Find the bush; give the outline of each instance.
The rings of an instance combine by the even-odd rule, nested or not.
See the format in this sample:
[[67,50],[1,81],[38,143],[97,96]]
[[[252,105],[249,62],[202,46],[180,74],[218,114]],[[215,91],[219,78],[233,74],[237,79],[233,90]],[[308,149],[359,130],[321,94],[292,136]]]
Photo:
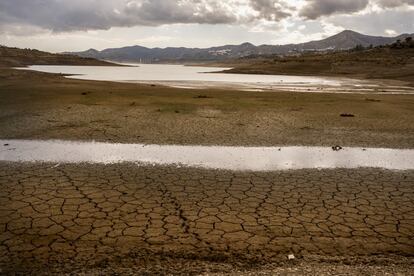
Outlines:
[[398,40],[390,46],[393,49],[414,48],[414,41],[412,37],[406,37],[404,41]]
[[365,50],[365,47],[359,44],[355,46],[356,47],[351,50],[353,51],[361,51]]

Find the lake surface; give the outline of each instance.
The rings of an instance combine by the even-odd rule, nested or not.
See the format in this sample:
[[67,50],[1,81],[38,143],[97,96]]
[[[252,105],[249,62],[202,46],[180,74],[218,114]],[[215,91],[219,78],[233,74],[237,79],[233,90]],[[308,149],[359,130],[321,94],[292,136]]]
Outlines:
[[230,69],[230,68],[175,65],[155,64],[141,64],[129,67],[117,67],[95,66],[30,66],[29,69],[38,71],[54,73],[71,74],[70,78],[93,80],[111,81],[132,82],[162,81],[169,82],[187,82],[197,81],[204,82],[257,83],[277,84],[281,83],[300,84],[316,84],[339,85],[338,81],[331,79],[319,77],[267,75],[251,75],[241,74],[211,73]]
[[106,164],[132,162],[141,165],[169,165],[240,171],[272,171],[296,169],[324,169],[369,167],[396,170],[414,170],[414,150],[408,149],[360,148],[346,148],[336,151],[328,147],[250,147],[166,145],[123,144],[88,142],[75,142],[54,140],[48,141],[24,140],[0,140],[0,161],[17,162],[77,163],[99,163]]
[[108,81],[135,83],[157,84],[180,88],[194,88],[198,89],[209,88],[217,88],[232,89],[252,91],[279,91],[302,92],[325,93],[354,93],[364,94],[368,93],[385,94],[409,94],[414,93],[414,90],[410,87],[390,85],[384,85],[383,83],[345,78],[320,77],[304,76],[237,74],[216,73],[231,68],[156,64],[139,64],[128,67],[100,66],[53,66],[37,65],[19,69],[40,71],[41,72],[66,74],[68,78],[87,80]]

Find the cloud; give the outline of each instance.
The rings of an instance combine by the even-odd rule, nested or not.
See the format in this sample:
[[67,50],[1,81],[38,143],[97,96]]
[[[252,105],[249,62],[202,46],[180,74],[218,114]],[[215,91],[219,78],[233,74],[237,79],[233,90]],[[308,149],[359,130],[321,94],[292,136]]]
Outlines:
[[205,1],[201,0],[191,1],[159,0],[151,0],[149,1],[129,1],[123,9],[125,17],[129,18],[132,24],[141,25],[156,25],[180,23],[220,24],[233,23],[237,20],[236,15],[224,5],[217,1]]
[[414,28],[414,0],[0,0],[0,40],[11,45],[14,43],[23,47],[37,45],[41,48],[53,51],[76,50],[93,47],[98,48],[117,47],[127,45],[132,42],[157,47],[163,47],[172,45],[205,47],[213,45],[250,41],[257,44],[303,42],[312,39],[320,39],[344,29],[352,29],[359,32],[376,35],[390,35],[394,33],[411,32]]
[[148,26],[157,26],[167,24],[189,24],[193,23],[200,24],[241,24],[258,20],[278,21],[289,16],[289,8],[283,0],[230,0],[226,1],[214,0],[92,0],[0,0],[0,25],[30,25],[56,32],[83,31],[88,30],[105,30],[115,27]]
[[377,4],[382,7],[389,8],[393,8],[406,5],[414,5],[414,0],[377,0]]
[[379,7],[383,9],[388,9],[397,8],[403,6],[414,6],[414,0],[306,0],[307,4],[300,10],[299,15],[307,19],[313,20],[323,16],[330,16],[334,14],[352,14],[363,10],[369,6],[369,4],[377,5]]
[[[362,33],[376,35],[392,35],[404,33],[412,33],[414,29],[414,10],[407,9],[402,11],[400,10],[387,9],[383,10],[370,13],[366,13],[354,15],[339,15],[326,19],[326,21],[336,26],[340,26],[346,29],[357,30]],[[391,29],[395,33],[390,33]]]
[[362,10],[368,6],[369,0],[312,0],[308,0],[308,2],[300,12],[300,16],[302,16],[308,19],[316,19],[322,16],[326,16],[338,13],[353,13]]
[[387,29],[383,32],[389,36],[396,36],[397,34],[398,33],[394,30],[390,29]]
[[24,25],[4,24],[0,24],[0,34],[1,34],[9,36],[25,36],[32,35],[30,36],[44,34],[45,30],[39,27],[30,25]]
[[288,10],[293,8],[287,6],[285,2],[283,2],[276,0],[250,0],[251,7],[256,11],[259,13],[258,19],[265,19],[269,21],[278,21],[283,18],[285,18],[291,16],[291,14]]
[[127,24],[129,19],[120,17],[115,11],[121,1],[109,1],[87,0],[89,1],[75,0],[68,1],[60,0],[33,0],[29,1],[23,0],[2,0],[0,3],[0,24],[31,25],[54,31],[90,29],[105,29],[109,28],[111,24]]

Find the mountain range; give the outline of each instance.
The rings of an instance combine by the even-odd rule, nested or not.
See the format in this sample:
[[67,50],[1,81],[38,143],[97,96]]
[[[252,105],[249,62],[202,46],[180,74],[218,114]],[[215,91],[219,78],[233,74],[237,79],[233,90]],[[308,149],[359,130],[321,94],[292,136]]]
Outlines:
[[414,36],[414,34],[404,34],[394,37],[370,36],[347,30],[340,33],[322,40],[314,41],[298,44],[276,45],[264,45],[256,46],[250,43],[244,43],[240,45],[229,45],[207,48],[191,48],[179,47],[157,48],[148,48],[140,46],[132,46],[120,48],[111,48],[100,51],[92,49],[82,52],[71,52],[68,54],[91,58],[121,62],[141,62],[145,63],[160,62],[206,61],[213,61],[250,56],[271,55],[279,54],[282,55],[311,51],[342,50],[350,49],[360,45],[365,47],[385,45],[393,43],[399,39],[402,40],[409,36]]

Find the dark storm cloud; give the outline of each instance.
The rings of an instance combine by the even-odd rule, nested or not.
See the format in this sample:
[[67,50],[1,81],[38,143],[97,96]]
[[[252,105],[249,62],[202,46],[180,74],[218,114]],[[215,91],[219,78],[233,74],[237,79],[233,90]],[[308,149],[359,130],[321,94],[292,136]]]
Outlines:
[[58,0],[33,0],[29,1],[23,0],[2,0],[0,3],[0,24],[15,24],[32,25],[56,31],[66,30],[93,29],[108,28],[113,24],[128,24],[129,19],[120,17],[115,11],[120,1],[107,1],[91,0],[87,1],[75,0],[70,1]]
[[[210,0],[84,0],[0,0],[0,26],[20,25],[33,26],[58,32],[80,30],[107,29],[113,27],[136,26],[156,26],[165,24],[186,23],[213,24],[222,24],[241,23],[263,18],[269,20],[277,21],[290,15],[283,10],[284,6],[279,4],[280,0],[232,0],[228,1]],[[243,5],[249,5],[251,9],[256,11],[258,15],[249,15],[242,17],[238,14],[238,8]]]
[[250,4],[253,9],[259,13],[259,18],[261,18],[265,19],[269,21],[278,21],[283,18],[289,17],[291,14],[287,11],[292,8],[285,6],[287,5],[283,2],[276,0],[250,0]]
[[414,5],[414,0],[377,0],[378,4],[383,7],[390,8],[392,8],[405,5]]
[[359,11],[365,8],[368,4],[370,0],[308,0],[308,4],[300,11],[300,15],[306,18],[311,19],[315,19],[321,16],[325,16],[330,15],[337,13],[351,13]]
[[[286,3],[296,3],[289,0],[145,0],[0,0],[0,33],[10,33],[15,34],[35,32],[42,32],[47,29],[56,32],[63,32],[93,30],[103,30],[115,27],[148,26],[155,26],[180,23],[185,24],[252,24],[261,20],[277,22],[285,18],[296,17],[295,9]],[[316,19],[322,16],[327,16],[335,14],[350,14],[364,9],[371,1],[386,10],[405,5],[414,5],[414,0],[303,0],[307,3],[299,12],[300,16],[307,19]]]
[[232,23],[237,20],[236,16],[226,9],[217,1],[205,1],[199,0],[187,1],[165,0],[152,0],[150,1],[129,1],[124,9],[125,15],[138,25],[157,25],[177,23],[189,23],[212,24],[217,24]]
[[383,8],[394,8],[406,5],[414,5],[414,0],[307,0],[307,5],[300,11],[300,15],[308,19],[316,19],[322,16],[328,16],[334,14],[346,14],[357,12],[365,9],[370,2],[379,6]]
[[121,26],[148,25],[148,26],[165,24],[180,23],[208,23],[212,24],[229,23],[234,22],[237,18],[232,14],[227,12],[216,2],[208,4],[201,0],[191,1],[153,0],[112,0],[108,1],[92,0],[73,0],[69,1],[61,0],[0,0],[0,24],[10,24],[17,23],[37,26],[55,31],[64,31],[98,29],[108,29],[112,27]]

